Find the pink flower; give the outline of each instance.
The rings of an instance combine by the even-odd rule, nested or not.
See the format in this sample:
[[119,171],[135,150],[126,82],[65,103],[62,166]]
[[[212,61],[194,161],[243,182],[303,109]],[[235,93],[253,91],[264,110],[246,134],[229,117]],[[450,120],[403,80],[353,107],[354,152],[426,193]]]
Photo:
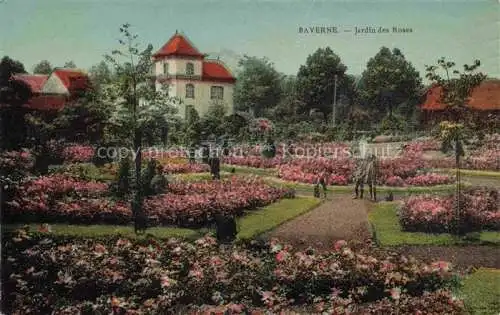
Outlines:
[[175,281],[171,279],[167,276],[162,276],[161,279],[161,287],[164,288],[169,287],[175,283]]
[[401,299],[400,298],[401,293],[401,289],[399,288],[392,288],[390,291],[390,295],[392,299],[397,300]]
[[282,262],[286,260],[288,256],[288,253],[285,251],[283,250],[279,252],[276,255],[276,259],[278,262]]
[[432,263],[432,265],[431,265],[434,271],[439,271],[448,272],[450,269],[450,265],[448,262],[444,261],[439,261]]
[[335,251],[338,251],[343,248],[347,246],[347,242],[344,240],[339,240],[335,242],[334,247]]

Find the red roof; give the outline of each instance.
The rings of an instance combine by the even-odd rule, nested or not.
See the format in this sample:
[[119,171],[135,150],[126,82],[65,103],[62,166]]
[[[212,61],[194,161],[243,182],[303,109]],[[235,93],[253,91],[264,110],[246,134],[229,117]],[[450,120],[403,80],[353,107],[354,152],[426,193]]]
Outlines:
[[54,70],[54,74],[58,76],[64,85],[70,93],[76,90],[88,89],[90,85],[90,81],[87,75],[83,72],[78,70],[72,69],[59,68],[59,69]]
[[12,75],[11,79],[13,80],[22,82],[29,86],[29,87],[33,93],[40,93],[44,84],[47,81],[48,77],[47,75],[40,75],[18,74],[14,74],[16,75]]
[[202,80],[205,81],[216,81],[234,83],[236,80],[223,64],[218,61],[203,61]]
[[44,110],[58,110],[63,108],[66,102],[66,98],[64,96],[52,95],[41,95],[32,98],[25,104],[23,106],[31,109]]
[[152,57],[176,56],[185,56],[202,58],[204,57],[185,36],[176,33],[175,35],[171,37],[167,43],[157,52]]
[[[472,109],[479,110],[500,110],[500,80],[487,80],[473,90],[471,97],[469,99],[468,104]],[[426,101],[421,105],[422,110],[435,111],[443,110],[446,106],[440,102],[441,87],[436,86],[428,90]]]

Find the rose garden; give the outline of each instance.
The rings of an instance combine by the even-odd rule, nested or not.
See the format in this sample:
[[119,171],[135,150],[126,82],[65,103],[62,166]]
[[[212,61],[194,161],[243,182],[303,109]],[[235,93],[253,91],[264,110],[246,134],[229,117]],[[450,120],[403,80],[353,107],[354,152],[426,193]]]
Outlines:
[[[2,238],[2,311],[8,314],[492,314],[500,312],[498,289],[500,278],[500,140],[497,115],[480,122],[464,105],[472,90],[486,78],[473,65],[455,79],[443,79],[435,74],[437,68],[428,67],[428,80],[446,87],[442,101],[448,106],[447,115],[431,127],[404,126],[402,118],[388,110],[387,116],[375,117],[384,107],[365,112],[344,109],[345,123],[332,127],[313,114],[280,107],[284,103],[307,102],[286,89],[278,106],[267,110],[254,106],[254,115],[227,115],[215,105],[203,118],[193,110],[183,122],[175,117],[171,98],[135,80],[147,82],[148,50],[141,52],[126,43],[136,39],[125,24],[121,30],[125,40],[120,42],[124,51],[105,58],[117,72],[90,94],[57,112],[43,113],[18,110],[16,97],[6,98],[11,107],[2,107],[2,122],[14,128],[20,121],[30,132],[21,136],[3,131],[0,159]],[[372,153],[377,157],[376,200],[353,198],[358,161]],[[236,235],[228,242],[221,242],[219,217],[235,219]],[[327,186],[324,197],[313,196],[321,177]],[[118,60],[122,55],[138,59],[134,66]],[[437,64],[447,70],[455,65],[441,60]],[[291,110],[295,120],[279,122]],[[369,92],[355,90],[360,100]],[[221,172],[213,172],[217,157]]]

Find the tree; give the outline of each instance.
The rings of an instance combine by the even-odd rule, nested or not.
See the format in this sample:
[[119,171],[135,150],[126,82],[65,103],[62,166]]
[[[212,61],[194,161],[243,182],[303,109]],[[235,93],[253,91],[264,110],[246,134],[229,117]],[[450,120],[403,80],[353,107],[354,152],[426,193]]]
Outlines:
[[7,56],[4,56],[0,62],[0,87],[4,87],[7,83],[13,74],[20,73],[26,73],[24,66],[20,61],[14,60]]
[[184,129],[184,143],[191,146],[198,143],[201,139],[201,124],[199,114],[193,106],[188,106],[186,112],[186,118],[185,116],[186,121]]
[[42,60],[41,62],[34,66],[33,71],[34,74],[43,74],[48,75],[52,72],[53,68],[49,61],[45,60]]
[[118,80],[106,87],[105,92],[105,100],[113,109],[113,115],[110,120],[122,133],[130,138],[135,154],[135,188],[132,203],[136,232],[146,229],[145,215],[143,211],[143,197],[141,173],[142,161],[142,145],[145,128],[159,116],[168,115],[175,101],[167,96],[166,89],[157,91],[149,76],[152,65],[152,45],[148,45],[145,49],[141,49],[137,40],[138,35],[131,33],[130,24],[126,23],[119,29],[122,37],[119,41],[120,49],[112,51],[111,55],[106,55],[106,60],[113,65],[116,71]]
[[238,62],[242,70],[238,75],[234,94],[234,98],[237,110],[250,111],[257,117],[261,116],[266,110],[275,106],[278,102],[282,93],[280,85],[280,81],[281,75],[274,69],[274,65],[266,58],[261,58],[245,56]]
[[101,61],[100,63],[93,66],[91,68],[89,71],[89,77],[92,83],[92,85],[98,89],[103,85],[108,84],[111,82],[112,78],[112,72],[109,67],[107,63],[105,61]]
[[277,105],[270,112],[270,118],[276,121],[280,121],[284,123],[291,123],[295,122],[300,119],[299,114],[300,109],[304,106],[298,95],[297,90],[297,78],[294,76],[283,76],[281,82],[281,88],[283,92],[283,95]]
[[333,52],[328,46],[327,48],[320,48],[307,57],[306,64],[300,66],[297,76],[297,85],[298,93],[304,105],[301,111],[305,113],[309,113],[313,110],[317,110],[322,113],[325,123],[328,119],[328,115],[332,112],[335,87],[335,75],[337,75],[337,97],[348,94],[349,85],[345,74],[347,67],[341,61],[340,57]]
[[96,91],[92,91],[86,93],[81,97],[64,107],[57,115],[53,121],[58,134],[54,136],[58,138],[63,138],[67,141],[74,142],[81,142],[84,138],[85,142],[96,143],[103,139],[105,127],[111,116],[111,112],[112,108],[103,103],[101,99],[102,95]]
[[22,73],[26,73],[24,66],[21,62],[14,60],[5,55],[0,62],[0,104],[4,104],[8,106],[0,106],[0,147],[4,149],[17,149],[21,147],[25,139],[25,121],[24,119],[25,109],[21,106],[26,103],[31,96],[31,89],[25,84],[10,80],[13,74]]
[[363,87],[360,91],[360,96],[363,106],[372,110],[372,113],[380,113],[377,118],[386,114],[392,116],[393,110],[401,104],[408,101],[414,109],[418,102],[419,91],[422,86],[420,75],[409,61],[407,61],[402,53],[399,49],[395,48],[391,51],[386,47],[382,47],[377,54],[368,61],[366,70],[362,74]]
[[63,67],[66,68],[73,68],[73,69],[77,68],[76,64],[72,61],[69,61],[65,63]]
[[202,133],[207,134],[212,134],[216,136],[222,136],[224,133],[224,118],[227,112],[226,106],[223,102],[213,101],[209,106],[208,111],[201,120]]
[[469,132],[473,132],[470,120],[472,115],[470,109],[467,105],[469,99],[474,89],[478,86],[486,79],[486,75],[476,71],[480,65],[480,60],[475,60],[473,65],[464,64],[462,73],[455,68],[455,62],[448,61],[443,57],[437,61],[437,65],[426,66],[426,76],[438,90],[440,97],[440,102],[446,106],[445,111],[450,120],[440,122],[440,136],[444,150],[454,149],[456,169],[456,203],[455,207],[456,215],[456,231],[457,235],[463,234],[464,228],[462,225],[461,216],[462,209],[461,204],[460,158],[464,155],[464,140]]

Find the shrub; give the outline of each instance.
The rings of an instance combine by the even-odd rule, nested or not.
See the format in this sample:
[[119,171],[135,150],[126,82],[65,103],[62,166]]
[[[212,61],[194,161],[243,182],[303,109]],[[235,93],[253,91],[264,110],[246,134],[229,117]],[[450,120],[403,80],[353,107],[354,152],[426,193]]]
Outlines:
[[[450,232],[456,232],[458,227],[462,233],[468,232],[486,230],[500,230],[500,212],[498,200],[498,190],[490,188],[475,188],[466,189],[462,192],[459,206],[456,204],[457,200],[453,195],[443,197],[421,196],[416,196],[408,198],[404,203],[399,211],[399,219],[404,230],[411,231],[417,231],[437,233]],[[460,217],[460,222],[456,216],[457,211],[459,211]]]

